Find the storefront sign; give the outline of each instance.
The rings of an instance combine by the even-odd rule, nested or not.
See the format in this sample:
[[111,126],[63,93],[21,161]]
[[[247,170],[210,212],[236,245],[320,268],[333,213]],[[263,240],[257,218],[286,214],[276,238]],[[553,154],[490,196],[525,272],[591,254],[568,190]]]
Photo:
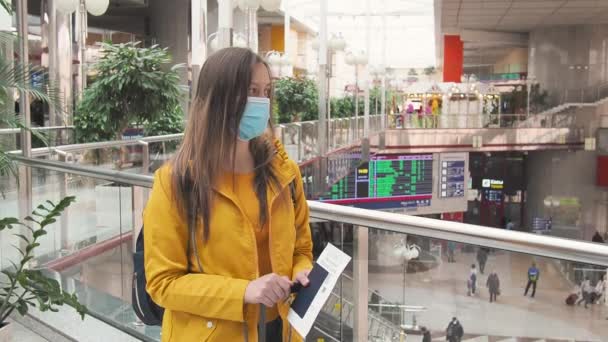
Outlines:
[[485,188],[500,190],[502,190],[504,187],[504,181],[502,180],[487,179],[483,179],[482,182],[482,187]]

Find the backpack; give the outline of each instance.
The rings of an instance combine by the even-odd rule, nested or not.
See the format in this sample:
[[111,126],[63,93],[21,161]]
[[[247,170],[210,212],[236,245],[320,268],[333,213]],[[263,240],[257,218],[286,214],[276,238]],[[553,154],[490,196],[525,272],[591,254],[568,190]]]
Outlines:
[[453,337],[454,335],[454,324],[450,323],[447,329],[446,334],[447,336],[445,337]]
[[[133,254],[133,267],[134,269],[132,279],[132,307],[137,317],[143,324],[153,326],[161,326],[164,313],[164,309],[153,301],[146,289],[147,281],[145,272],[144,253],[144,229],[143,225],[137,238],[135,250]],[[191,274],[190,251],[192,243],[193,230],[188,236],[187,252],[188,260],[187,272]],[[296,208],[295,187],[295,180],[289,184],[292,202],[294,209]],[[188,204],[188,222],[193,223],[194,217]],[[198,269],[202,272],[202,268],[197,253]],[[191,187],[187,186],[184,188],[188,189]]]

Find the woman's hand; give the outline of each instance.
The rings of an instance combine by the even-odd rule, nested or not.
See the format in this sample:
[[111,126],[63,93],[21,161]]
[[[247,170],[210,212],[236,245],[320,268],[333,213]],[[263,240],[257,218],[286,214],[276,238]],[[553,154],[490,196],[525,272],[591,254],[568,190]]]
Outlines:
[[249,283],[245,291],[244,302],[247,304],[262,304],[268,307],[272,307],[277,303],[286,299],[290,294],[292,282],[286,277],[272,273],[261,277]]
[[308,276],[310,272],[310,270],[304,270],[295,275],[295,281],[299,283],[304,287],[306,287],[308,286],[310,282],[308,278]]

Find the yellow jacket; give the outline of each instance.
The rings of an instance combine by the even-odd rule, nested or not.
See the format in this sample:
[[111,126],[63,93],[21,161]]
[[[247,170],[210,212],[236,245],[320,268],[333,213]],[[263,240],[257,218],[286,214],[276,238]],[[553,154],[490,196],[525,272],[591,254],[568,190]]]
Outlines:
[[[257,325],[260,312],[259,305],[244,305],[245,290],[250,281],[259,278],[255,233],[230,191],[216,187],[210,224],[210,236],[208,242],[202,243],[202,228],[198,226],[197,248],[203,272],[199,270],[195,256],[191,255],[191,273],[188,274],[186,253],[188,237],[187,221],[174,205],[170,167],[164,166],[156,172],[152,191],[144,213],[145,239],[145,268],[147,280],[147,290],[155,302],[165,308],[162,327],[162,341],[188,342],[193,341],[257,341]],[[268,220],[270,252],[273,273],[293,278],[300,271],[312,268],[312,243],[309,225],[309,212],[304,193],[301,176],[298,165],[289,159],[281,146],[277,142],[277,154],[272,161],[281,189],[269,185],[268,198],[270,215]],[[291,329],[286,319],[289,308],[289,304],[283,303],[278,306],[279,315],[283,318],[283,341],[302,341],[295,331]],[[295,179],[296,204],[294,209],[289,184]]]

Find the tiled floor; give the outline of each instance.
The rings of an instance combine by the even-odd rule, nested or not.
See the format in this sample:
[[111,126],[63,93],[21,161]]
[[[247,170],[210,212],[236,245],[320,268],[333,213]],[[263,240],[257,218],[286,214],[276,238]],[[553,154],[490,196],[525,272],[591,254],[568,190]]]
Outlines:
[[[471,334],[472,342],[488,337],[492,342],[498,339],[519,338],[512,341],[534,341],[541,339],[589,341],[608,341],[608,307],[602,304],[593,305],[587,310],[582,307],[573,307],[565,305],[564,301],[572,287],[562,276],[555,262],[551,260],[513,253],[500,252],[489,256],[485,274],[478,277],[478,294],[469,298],[466,293],[466,282],[469,268],[475,257],[474,253],[457,254],[457,263],[443,263],[431,271],[424,273],[407,275],[405,288],[406,304],[427,306],[427,311],[417,316],[419,325],[427,325],[439,341],[452,316],[458,316],[467,334]],[[386,273],[369,275],[369,287],[377,290],[390,301],[403,302],[403,274]],[[537,263],[541,271],[536,298],[523,297],[527,269],[533,260]],[[502,293],[497,303],[490,303],[485,283],[488,271],[496,270],[500,277]]]

